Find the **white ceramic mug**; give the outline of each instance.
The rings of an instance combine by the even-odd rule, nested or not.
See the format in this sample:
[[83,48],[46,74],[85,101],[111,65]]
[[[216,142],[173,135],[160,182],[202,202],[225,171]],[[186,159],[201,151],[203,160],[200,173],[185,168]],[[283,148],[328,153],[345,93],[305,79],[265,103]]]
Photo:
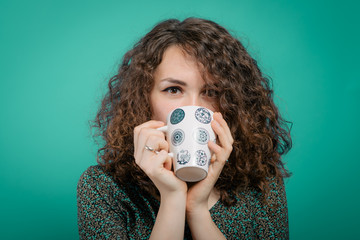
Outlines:
[[170,146],[170,151],[169,155],[173,157],[173,163],[175,175],[183,181],[192,182],[200,181],[206,177],[208,172],[208,168],[210,164],[212,153],[208,147],[207,143],[210,141],[216,142],[216,136],[210,124],[213,118],[213,112],[206,108],[198,106],[185,106],[174,109],[167,117],[167,125],[157,129],[166,133],[166,138]]

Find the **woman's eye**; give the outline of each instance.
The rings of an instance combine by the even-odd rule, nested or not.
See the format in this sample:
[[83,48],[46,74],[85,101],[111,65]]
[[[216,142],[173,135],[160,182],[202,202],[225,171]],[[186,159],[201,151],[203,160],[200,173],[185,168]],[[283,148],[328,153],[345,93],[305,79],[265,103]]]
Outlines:
[[165,89],[162,91],[167,92],[171,94],[177,94],[181,92],[181,88],[180,90],[178,87],[169,87]]

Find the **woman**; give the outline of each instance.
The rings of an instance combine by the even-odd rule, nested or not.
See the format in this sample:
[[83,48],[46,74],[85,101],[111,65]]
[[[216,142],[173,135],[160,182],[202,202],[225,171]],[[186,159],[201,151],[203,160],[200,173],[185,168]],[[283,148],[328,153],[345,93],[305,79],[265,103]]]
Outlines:
[[[286,199],[283,178],[290,177],[280,157],[291,148],[290,134],[273,101],[269,80],[262,75],[255,60],[251,58],[241,43],[229,34],[227,30],[212,21],[194,18],[188,18],[181,22],[173,19],[159,23],[135,45],[133,49],[126,53],[116,75],[109,81],[109,90],[96,117],[95,126],[106,143],[98,152],[98,166],[92,166],[82,175],[78,184],[78,214],[79,232],[82,239],[95,238],[141,239],[255,239],[288,239],[288,223]],[[188,185],[173,174],[171,159],[168,155],[169,146],[163,133],[156,129],[165,124],[167,114],[176,107],[186,105],[202,106],[215,111],[211,125],[218,138],[217,143],[209,142],[208,146],[214,152],[209,169],[208,177],[199,182]],[[149,151],[148,147],[155,149],[159,152]]]

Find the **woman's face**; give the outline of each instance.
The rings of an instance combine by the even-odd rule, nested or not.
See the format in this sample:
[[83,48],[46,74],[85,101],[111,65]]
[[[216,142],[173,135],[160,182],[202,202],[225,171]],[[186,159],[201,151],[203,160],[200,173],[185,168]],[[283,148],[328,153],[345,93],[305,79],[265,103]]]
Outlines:
[[196,61],[177,46],[171,46],[165,51],[161,62],[154,72],[154,86],[150,94],[150,101],[152,108],[152,119],[162,121],[166,123],[166,116],[174,109],[182,106],[193,105],[205,107],[215,112],[216,100],[213,96],[209,96],[206,87],[205,82],[198,68]]

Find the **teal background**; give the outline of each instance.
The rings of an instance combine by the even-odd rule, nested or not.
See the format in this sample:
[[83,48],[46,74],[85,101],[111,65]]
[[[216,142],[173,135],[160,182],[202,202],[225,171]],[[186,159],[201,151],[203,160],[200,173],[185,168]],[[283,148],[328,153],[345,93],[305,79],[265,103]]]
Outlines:
[[166,1],[49,1],[1,0],[0,5],[0,172],[0,239],[77,239],[76,184],[81,174],[88,166],[96,164],[97,147],[91,137],[88,121],[93,119],[108,80],[115,72],[123,54],[158,21],[173,17],[183,19],[190,16],[209,18],[223,25],[240,38],[266,74],[272,77],[276,101],[286,119],[292,121],[293,150],[284,158],[293,175],[286,183],[288,202],[291,239],[355,239],[358,235],[360,207],[359,178],[359,124],[360,82],[358,71],[359,67],[359,4],[355,1],[192,1],[186,0],[174,2]]

